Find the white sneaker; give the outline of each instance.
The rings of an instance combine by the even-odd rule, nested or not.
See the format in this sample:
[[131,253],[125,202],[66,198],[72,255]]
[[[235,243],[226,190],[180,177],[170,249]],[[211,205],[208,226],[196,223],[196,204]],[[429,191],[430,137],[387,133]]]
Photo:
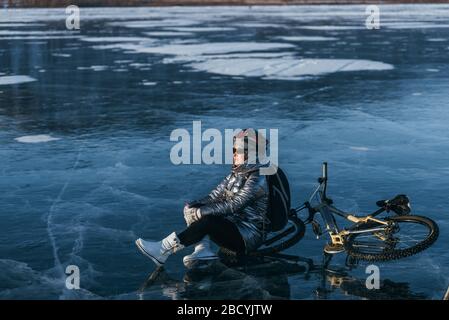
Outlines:
[[210,260],[214,260],[218,259],[218,257],[210,248],[210,244],[208,240],[202,240],[196,245],[193,253],[184,257],[183,262],[186,267],[190,267],[194,262],[202,260],[203,261]]
[[173,232],[167,237],[160,241],[146,241],[139,238],[135,242],[140,251],[151,259],[158,266],[162,266],[170,255],[180,250],[184,247],[180,242],[175,232]]

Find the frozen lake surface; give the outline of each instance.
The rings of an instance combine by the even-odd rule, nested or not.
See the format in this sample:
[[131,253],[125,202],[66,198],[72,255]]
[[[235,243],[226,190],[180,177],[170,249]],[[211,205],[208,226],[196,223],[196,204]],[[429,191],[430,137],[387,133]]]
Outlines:
[[[424,5],[420,6],[381,6],[381,29],[365,29],[365,6],[302,7],[126,8],[82,9],[80,31],[65,30],[65,9],[37,10],[0,10],[0,271],[0,298],[54,299],[93,298],[134,299],[283,297],[293,299],[423,298],[440,300],[449,282],[448,219],[449,147],[449,62],[449,5]],[[338,207],[361,213],[374,210],[376,200],[406,192],[411,198],[414,213],[432,217],[440,226],[441,237],[429,250],[407,259],[379,264],[383,287],[375,293],[364,288],[366,262],[343,275],[306,274],[274,265],[267,275],[223,271],[219,265],[213,278],[185,273],[181,253],[169,260],[164,275],[152,285],[145,282],[155,266],[137,251],[133,241],[138,237],[158,239],[183,228],[182,207],[186,201],[204,196],[230,170],[228,166],[173,165],[169,159],[171,131],[177,128],[191,129],[194,120],[201,120],[204,128],[279,128],[280,163],[290,178],[294,204],[304,201],[319,175],[322,160],[330,163],[330,193]],[[326,239],[316,240],[309,228],[304,239],[287,252],[307,256],[319,264]],[[78,265],[81,271],[81,290],[65,290],[65,266]],[[336,256],[331,265],[338,270],[344,267],[344,256]]]

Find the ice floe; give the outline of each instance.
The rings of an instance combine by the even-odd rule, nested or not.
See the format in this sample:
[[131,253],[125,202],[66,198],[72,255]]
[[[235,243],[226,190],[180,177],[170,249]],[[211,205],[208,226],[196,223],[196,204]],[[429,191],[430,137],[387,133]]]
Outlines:
[[15,75],[13,76],[0,76],[0,85],[10,85],[15,84],[26,83],[35,81],[37,80],[29,76],[23,75]]
[[32,135],[19,137],[14,139],[15,140],[18,142],[25,143],[41,143],[53,141],[60,140],[60,138],[56,138],[51,136],[51,135],[42,134],[40,135]]

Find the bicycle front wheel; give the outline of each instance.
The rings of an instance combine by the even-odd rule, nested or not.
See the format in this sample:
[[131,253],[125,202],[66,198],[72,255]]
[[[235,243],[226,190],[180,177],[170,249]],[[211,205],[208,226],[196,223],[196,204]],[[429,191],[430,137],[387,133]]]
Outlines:
[[[430,247],[437,239],[439,234],[438,225],[432,220],[427,217],[407,215],[405,216],[398,216],[386,218],[385,221],[389,222],[389,226],[384,229],[386,230],[350,234],[345,241],[345,248],[348,254],[357,259],[371,261],[385,261],[403,258],[416,254]],[[359,226],[356,230],[361,231],[365,229],[381,226],[377,223],[373,222]]]

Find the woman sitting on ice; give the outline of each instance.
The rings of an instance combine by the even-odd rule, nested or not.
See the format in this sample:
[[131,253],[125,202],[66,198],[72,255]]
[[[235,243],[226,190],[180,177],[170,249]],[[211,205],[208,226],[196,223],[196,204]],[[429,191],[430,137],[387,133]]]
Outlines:
[[[188,246],[195,245],[194,253],[184,257],[183,261],[186,266],[197,260],[208,260],[217,259],[217,255],[210,250],[209,244],[205,237],[207,236],[220,247],[224,247],[241,254],[257,249],[264,242],[266,235],[266,226],[270,225],[267,217],[268,199],[268,188],[266,176],[260,174],[261,165],[257,162],[253,164],[248,164],[248,150],[257,150],[259,136],[255,130],[245,129],[234,137],[233,164],[231,172],[208,196],[203,199],[189,203],[184,208],[184,217],[188,227],[179,233],[173,232],[161,241],[156,242],[140,239],[136,240],[136,244],[141,251],[150,258],[159,266],[163,265],[170,255]],[[251,149],[248,144],[256,147]],[[260,144],[266,146],[267,142]]]

